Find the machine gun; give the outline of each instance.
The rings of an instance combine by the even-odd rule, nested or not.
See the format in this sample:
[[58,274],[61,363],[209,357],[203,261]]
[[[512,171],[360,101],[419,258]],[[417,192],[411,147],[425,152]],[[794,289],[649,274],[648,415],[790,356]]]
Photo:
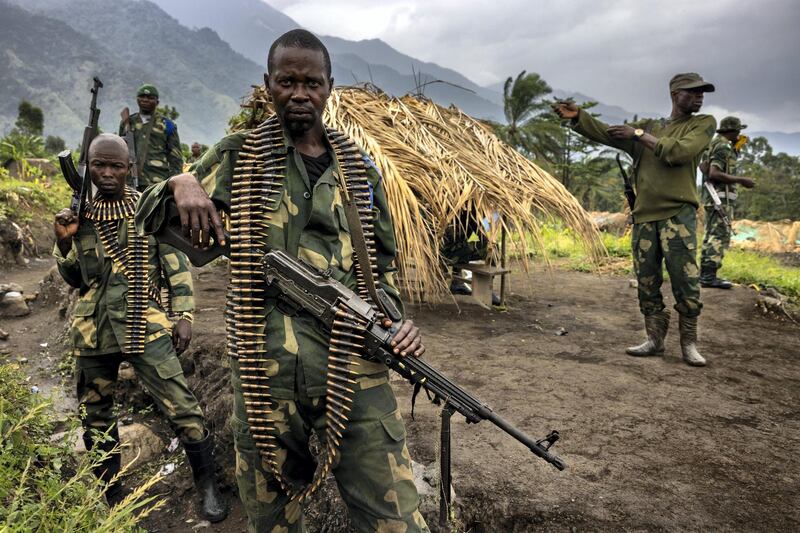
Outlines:
[[704,180],[704,185],[710,196],[712,200],[714,208],[717,213],[720,217],[724,224],[730,229],[732,229],[731,222],[724,209],[720,198],[716,190],[712,184],[708,180]]
[[135,143],[134,134],[131,128],[130,119],[130,112],[128,107],[125,107],[120,114],[123,126],[123,138],[125,141],[128,148],[130,167],[130,176],[131,180],[130,184],[134,190],[138,190],[139,184],[139,171]]
[[[265,280],[270,287],[279,290],[279,298],[284,306],[306,313],[318,321],[324,330],[330,331],[334,321],[343,312],[355,317],[357,321],[364,324],[365,349],[360,355],[367,360],[383,363],[412,383],[416,391],[423,387],[431,396],[434,402],[463,415],[469,424],[487,420],[523,444],[534,454],[562,471],[566,466],[562,459],[550,453],[549,449],[560,437],[558,431],[553,431],[541,440],[533,440],[499,416],[488,406],[454,383],[422,359],[411,356],[405,357],[394,354],[390,343],[396,329],[385,329],[372,306],[347,287],[331,277],[329,273],[320,271],[278,249],[273,249],[265,254],[261,262]],[[156,234],[157,239],[181,250],[195,266],[200,266],[221,255],[229,255],[230,249],[215,243],[207,250],[196,250],[180,231],[180,217],[174,202],[169,203],[164,224]]]
[[90,113],[88,123],[84,130],[79,156],[77,170],[75,167],[70,150],[65,150],[59,153],[58,157],[62,175],[73,190],[73,195],[70,208],[79,220],[83,208],[91,191],[91,181],[88,175],[88,153],[90,144],[98,132],[98,122],[100,111],[97,107],[97,99],[99,90],[104,85],[98,77],[93,77],[92,97],[90,107]]

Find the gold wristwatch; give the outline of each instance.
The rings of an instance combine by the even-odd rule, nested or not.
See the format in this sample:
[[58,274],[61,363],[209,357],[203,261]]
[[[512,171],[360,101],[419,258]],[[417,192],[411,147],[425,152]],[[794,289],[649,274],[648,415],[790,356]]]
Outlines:
[[635,129],[633,134],[634,140],[639,141],[644,134],[645,133],[643,129],[639,128],[638,128],[636,129]]

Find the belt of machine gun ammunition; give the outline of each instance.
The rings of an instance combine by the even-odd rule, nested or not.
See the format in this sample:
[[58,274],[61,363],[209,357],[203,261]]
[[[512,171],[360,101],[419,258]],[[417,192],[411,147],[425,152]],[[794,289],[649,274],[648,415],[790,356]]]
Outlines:
[[[134,227],[134,215],[139,193],[130,188],[126,188],[124,199],[116,201],[95,198],[85,217],[95,222],[95,227],[107,255],[117,264],[128,281],[126,325],[126,337],[123,353],[127,355],[141,355],[144,351],[146,334],[148,299],[154,299],[160,306],[160,290],[148,283],[148,240],[146,236],[138,235]],[[121,219],[125,221],[127,228],[127,245],[123,251],[118,238],[118,223]]]
[[[226,307],[226,326],[228,337],[228,353],[239,360],[244,400],[251,434],[263,459],[284,490],[293,500],[301,502],[309,498],[320,486],[334,464],[347,422],[356,384],[353,367],[358,365],[359,354],[363,348],[363,332],[366,325],[344,310],[338,310],[331,333],[327,369],[325,455],[310,484],[298,490],[283,477],[277,458],[279,447],[272,409],[275,405],[270,395],[265,332],[265,283],[261,270],[261,259],[268,249],[268,224],[271,216],[265,207],[280,201],[286,164],[282,129],[277,117],[273,116],[249,133],[239,154],[232,182],[231,205],[231,274]],[[355,143],[342,133],[330,130],[328,134],[349,191],[355,198],[371,257],[371,274],[377,282],[373,218],[365,164]],[[356,261],[357,292],[362,298],[369,300],[362,273]]]

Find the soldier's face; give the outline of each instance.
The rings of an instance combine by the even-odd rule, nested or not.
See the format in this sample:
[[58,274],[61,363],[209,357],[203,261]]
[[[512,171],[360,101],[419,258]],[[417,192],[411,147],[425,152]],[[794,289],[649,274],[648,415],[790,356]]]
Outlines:
[[100,194],[106,198],[117,199],[121,197],[124,189],[129,169],[129,163],[127,149],[124,144],[102,141],[92,143],[89,154],[89,164],[88,169],[92,182],[97,188]]
[[148,115],[153,114],[158,104],[159,100],[157,97],[150,95],[144,95],[140,96],[137,96],[137,103],[139,107],[141,113],[148,114]]
[[673,96],[675,104],[681,111],[688,114],[698,112],[702,107],[704,99],[704,92],[702,88],[697,88],[693,89],[682,89],[674,92]]
[[295,47],[278,47],[274,53],[271,68],[265,80],[268,89],[273,99],[276,111],[282,123],[292,135],[302,135],[316,126],[321,126],[323,113],[331,88],[333,80],[328,78],[322,51]]
[[201,148],[199,144],[195,143],[191,146],[191,152],[194,157],[199,157],[201,154]]

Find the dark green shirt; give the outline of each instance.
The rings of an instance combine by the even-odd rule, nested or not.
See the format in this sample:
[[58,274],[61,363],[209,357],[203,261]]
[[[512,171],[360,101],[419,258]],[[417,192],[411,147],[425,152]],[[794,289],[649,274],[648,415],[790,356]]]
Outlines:
[[716,127],[716,120],[711,115],[694,115],[674,120],[644,120],[632,125],[644,129],[659,139],[653,151],[634,140],[614,140],[607,132],[608,125],[581,110],[573,125],[574,130],[592,140],[627,152],[634,160],[639,162],[634,184],[637,197],[632,214],[636,223],[651,222],[670,218],[679,212],[682,207],[688,204],[696,208],[699,204],[696,182],[696,170],[702,154],[710,142]]

